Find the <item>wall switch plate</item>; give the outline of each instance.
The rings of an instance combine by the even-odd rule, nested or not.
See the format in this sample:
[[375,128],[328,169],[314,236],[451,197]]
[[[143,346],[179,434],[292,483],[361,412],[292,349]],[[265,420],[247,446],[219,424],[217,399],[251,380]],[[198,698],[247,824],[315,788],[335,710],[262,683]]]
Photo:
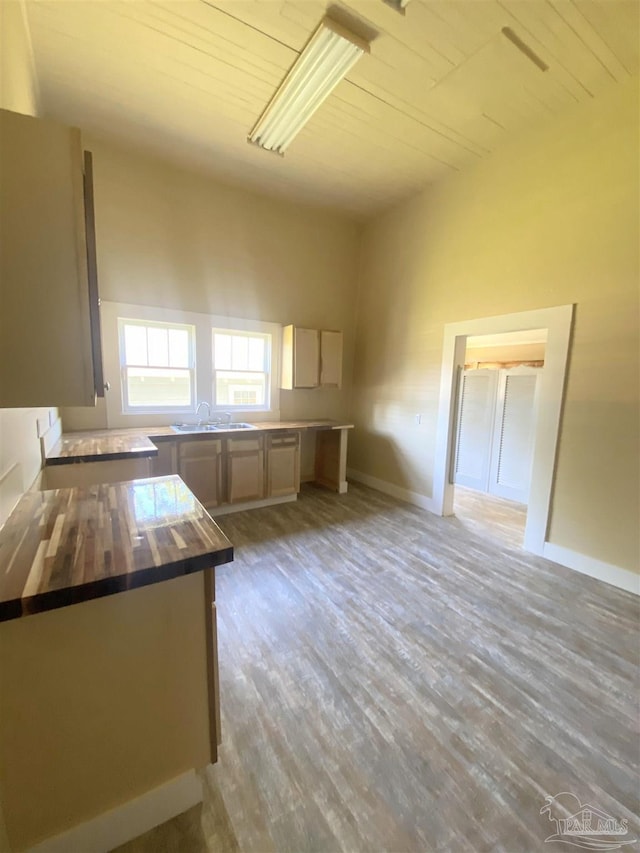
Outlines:
[[422,415],[419,413],[415,415],[416,424],[419,425],[421,424]]

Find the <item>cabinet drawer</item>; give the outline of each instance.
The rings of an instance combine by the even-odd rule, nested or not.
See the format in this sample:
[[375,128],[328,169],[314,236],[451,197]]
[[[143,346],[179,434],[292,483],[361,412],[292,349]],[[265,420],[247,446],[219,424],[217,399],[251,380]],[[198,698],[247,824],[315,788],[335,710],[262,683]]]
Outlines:
[[191,457],[198,457],[214,455],[222,452],[222,440],[207,439],[199,440],[178,441],[180,458]]
[[279,433],[269,434],[267,438],[268,444],[269,447],[298,446],[300,442],[300,432],[288,432],[286,433]]
[[227,439],[226,447],[228,452],[254,452],[262,450],[264,441],[263,436],[259,436],[254,438],[247,438]]

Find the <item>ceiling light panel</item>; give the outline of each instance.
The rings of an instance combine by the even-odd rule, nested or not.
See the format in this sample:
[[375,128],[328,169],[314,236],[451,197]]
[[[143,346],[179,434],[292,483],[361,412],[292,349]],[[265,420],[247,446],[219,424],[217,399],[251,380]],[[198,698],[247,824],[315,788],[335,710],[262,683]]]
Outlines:
[[383,0],[385,2],[397,11],[401,13],[401,14],[405,14],[405,9],[409,2],[409,0]]
[[282,155],[290,143],[327,97],[363,54],[369,52],[369,44],[330,19],[326,18],[320,25],[296,61],[248,136],[248,141]]

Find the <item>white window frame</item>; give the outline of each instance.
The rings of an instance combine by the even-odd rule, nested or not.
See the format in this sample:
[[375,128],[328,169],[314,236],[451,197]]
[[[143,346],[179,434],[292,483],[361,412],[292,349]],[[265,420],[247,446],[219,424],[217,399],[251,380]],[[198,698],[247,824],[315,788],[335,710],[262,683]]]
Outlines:
[[[162,322],[128,317],[118,317],[118,343],[120,366],[120,386],[122,398],[122,408],[123,414],[154,414],[165,413],[174,415],[192,410],[196,404],[195,335],[196,331],[193,325],[166,321]],[[129,401],[128,394],[127,371],[130,367],[151,368],[161,368],[161,365],[127,365],[125,354],[125,337],[124,330],[126,325],[137,325],[145,328],[154,327],[164,329],[177,329],[187,331],[189,338],[189,364],[187,368],[190,375],[190,401],[188,406],[134,406]]]
[[[110,382],[112,389],[105,394],[106,420],[109,427],[165,426],[180,420],[194,420],[197,404],[202,401],[212,404],[213,374],[212,329],[241,332],[256,332],[271,336],[271,348],[269,402],[268,406],[232,408],[212,405],[212,416],[233,410],[234,420],[250,420],[258,414],[261,421],[276,421],[280,419],[280,392],[278,379],[280,374],[281,324],[263,321],[184,311],[177,309],[103,301],[100,306],[105,380]],[[185,325],[195,327],[194,359],[195,377],[195,396],[193,407],[181,410],[124,412],[122,398],[118,318],[149,323]]]
[[[270,410],[272,368],[273,352],[272,336],[268,333],[244,329],[234,329],[222,327],[215,327],[211,329],[212,349],[212,382],[211,389],[212,411],[226,411],[233,412],[244,411],[261,412]],[[265,340],[266,346],[264,366],[264,371],[235,371],[231,369],[215,368],[215,357],[214,338],[217,333],[243,337],[255,337]],[[249,404],[239,405],[217,403],[216,398],[217,370],[227,373],[255,373],[261,376],[266,376],[265,403],[253,405]]]

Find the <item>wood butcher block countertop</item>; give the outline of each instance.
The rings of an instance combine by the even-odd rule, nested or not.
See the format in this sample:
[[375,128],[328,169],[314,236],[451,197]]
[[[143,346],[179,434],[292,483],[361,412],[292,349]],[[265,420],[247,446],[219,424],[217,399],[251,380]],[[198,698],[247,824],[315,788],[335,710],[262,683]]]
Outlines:
[[103,461],[158,456],[158,449],[145,433],[126,434],[115,431],[111,432],[106,430],[99,433],[84,433],[63,435],[59,442],[54,446],[47,456],[46,465],[58,465],[78,462],[95,461],[99,459]]
[[352,424],[322,419],[306,420],[262,422],[254,424],[255,429],[236,431],[221,428],[214,431],[192,432],[177,432],[168,426],[122,429],[109,429],[63,434],[60,440],[47,455],[46,465],[58,465],[78,462],[99,461],[157,456],[158,450],[154,443],[170,440],[226,438],[252,434],[256,432],[273,432],[291,430],[333,430],[354,428]]
[[61,607],[178,577],[232,561],[234,548],[203,507],[177,475],[118,483],[26,493],[0,531],[0,622]]

